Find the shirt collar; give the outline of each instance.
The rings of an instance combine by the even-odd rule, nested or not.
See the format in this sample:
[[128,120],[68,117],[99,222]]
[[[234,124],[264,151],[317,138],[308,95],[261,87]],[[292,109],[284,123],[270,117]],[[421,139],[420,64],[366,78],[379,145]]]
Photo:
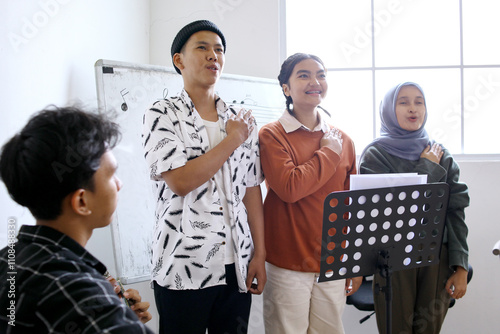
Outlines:
[[[220,98],[216,93],[215,98],[215,105],[219,118],[223,119],[224,122],[226,122],[229,116],[227,114],[228,110],[231,109],[231,113],[232,111],[236,115],[236,111],[233,110],[233,108],[228,108],[228,107],[221,97]],[[180,97],[184,103],[188,108],[191,113],[195,108],[194,104],[191,99],[187,91],[183,88],[181,92]]]
[[318,113],[319,123],[315,128],[311,130],[301,123],[286,110],[285,110],[283,114],[280,118],[279,121],[282,125],[286,133],[289,133],[297,130],[301,128],[311,132],[319,131],[326,132],[330,129],[328,125],[322,116],[320,111]]

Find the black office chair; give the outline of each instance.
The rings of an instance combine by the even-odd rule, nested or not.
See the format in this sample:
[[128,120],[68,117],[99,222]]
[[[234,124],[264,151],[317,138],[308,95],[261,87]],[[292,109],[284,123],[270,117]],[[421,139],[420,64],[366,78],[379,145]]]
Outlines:
[[[375,313],[374,308],[374,302],[372,288],[373,279],[373,275],[368,276],[364,276],[362,283],[357,292],[352,295],[347,297],[347,301],[345,302],[349,305],[352,305],[361,311],[367,311],[372,312],[367,316],[363,317],[359,322],[362,323],[369,319]],[[469,264],[467,279],[467,283],[469,283],[473,275],[473,267]],[[454,306],[456,301],[454,298],[451,298],[450,303],[450,308]]]

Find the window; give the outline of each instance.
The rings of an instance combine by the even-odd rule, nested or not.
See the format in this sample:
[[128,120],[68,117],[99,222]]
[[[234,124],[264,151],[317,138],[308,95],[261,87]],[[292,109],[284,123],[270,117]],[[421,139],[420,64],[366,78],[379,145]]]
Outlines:
[[485,140],[486,134],[496,132],[500,123],[500,44],[495,41],[500,30],[500,22],[495,17],[500,11],[500,2],[493,0],[361,0],[351,1],[329,0],[286,0],[286,48],[287,56],[297,52],[311,53],[321,57],[328,69],[329,92],[323,106],[332,114],[332,122],[351,136],[356,143],[358,154],[379,132],[378,106],[387,89],[403,81],[413,81],[422,86],[426,97],[428,116],[426,128],[432,138],[441,143],[454,154],[500,154],[500,145],[495,140]]

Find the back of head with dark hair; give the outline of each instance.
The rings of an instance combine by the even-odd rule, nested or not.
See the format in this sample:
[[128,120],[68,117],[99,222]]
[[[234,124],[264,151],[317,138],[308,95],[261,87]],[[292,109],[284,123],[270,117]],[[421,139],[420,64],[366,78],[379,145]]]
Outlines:
[[51,107],[34,115],[24,128],[3,146],[0,158],[0,175],[12,198],[19,204],[28,208],[36,219],[53,220],[61,214],[62,206],[62,200],[70,193],[80,188],[86,188],[93,191],[93,176],[99,167],[102,155],[109,149],[113,148],[119,140],[120,134],[117,124],[110,121],[102,114],[88,113],[74,107],[59,108]]
[[[287,58],[282,64],[280,72],[278,76],[279,83],[282,88],[284,83],[285,84],[289,85],[289,79],[296,65],[303,60],[308,59],[312,59],[316,61],[322,65],[326,69],[321,59],[314,55],[302,53],[295,53]],[[292,96],[285,96],[285,94],[283,90],[286,100],[286,107],[289,113],[293,113],[289,106],[293,104]]]

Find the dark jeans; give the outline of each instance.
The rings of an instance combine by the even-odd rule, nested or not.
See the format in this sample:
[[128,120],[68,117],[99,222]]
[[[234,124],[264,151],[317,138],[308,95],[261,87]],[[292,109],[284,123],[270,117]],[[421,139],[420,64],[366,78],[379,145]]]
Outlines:
[[154,290],[156,305],[160,318],[160,334],[205,334],[207,329],[209,334],[234,334],[247,333],[251,302],[251,293],[239,293],[235,270],[235,265],[226,265],[226,284],[197,290],[172,290],[162,287],[154,281]]

